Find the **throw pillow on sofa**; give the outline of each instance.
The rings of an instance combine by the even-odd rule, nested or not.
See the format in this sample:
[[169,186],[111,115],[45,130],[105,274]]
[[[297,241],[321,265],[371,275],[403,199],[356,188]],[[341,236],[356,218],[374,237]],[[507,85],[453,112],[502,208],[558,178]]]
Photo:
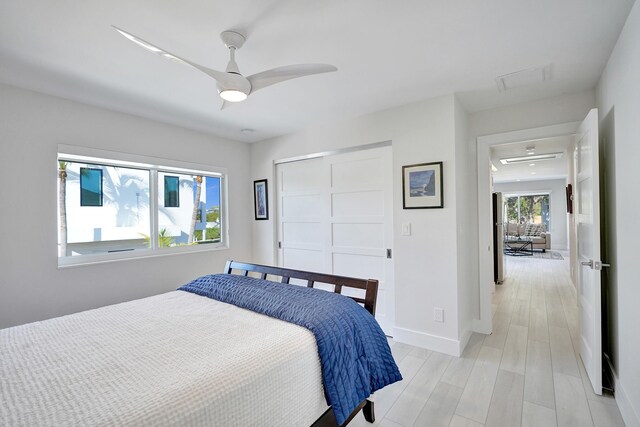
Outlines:
[[525,230],[524,235],[529,236],[541,236],[546,230],[546,228],[544,224],[527,224],[525,228]]

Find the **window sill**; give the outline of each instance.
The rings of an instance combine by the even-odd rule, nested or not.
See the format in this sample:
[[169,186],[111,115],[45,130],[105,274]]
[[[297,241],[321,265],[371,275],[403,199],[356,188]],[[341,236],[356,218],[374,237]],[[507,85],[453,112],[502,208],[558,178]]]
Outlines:
[[129,261],[141,259],[162,257],[183,255],[193,253],[210,252],[224,250],[229,250],[228,244],[221,244],[209,243],[189,246],[168,248],[152,250],[142,250],[90,255],[58,257],[58,269],[64,269],[123,261]]

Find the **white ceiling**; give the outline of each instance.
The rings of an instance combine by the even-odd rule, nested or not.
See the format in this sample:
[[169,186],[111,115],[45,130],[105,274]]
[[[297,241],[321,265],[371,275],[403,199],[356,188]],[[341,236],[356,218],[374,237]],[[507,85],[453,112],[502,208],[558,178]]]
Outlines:
[[[634,0],[400,0],[276,0],[180,0],[106,0],[5,0],[0,2],[0,81],[14,85],[201,130],[237,140],[250,142],[300,130],[310,125],[331,122],[456,91],[469,112],[594,88]],[[238,52],[237,61],[245,76],[281,65],[312,62],[335,64],[339,72],[301,78],[269,87],[253,94],[248,100],[222,112],[214,81],[206,75],[143,50],[114,31],[110,25],[116,25],[171,52],[214,69],[224,70],[229,54],[219,38],[219,32],[232,28],[248,34],[247,44]],[[500,93],[496,90],[495,77],[520,70],[552,64],[553,81]],[[242,128],[256,129],[251,135],[239,132]]]
[[[573,139],[573,136],[565,136],[533,141],[527,141],[500,145],[491,147],[491,162],[498,169],[492,173],[495,183],[520,181],[532,181],[537,180],[560,179],[566,178],[568,174],[568,162],[573,158],[568,149]],[[500,159],[512,157],[522,157],[527,156],[527,152],[526,147],[534,146],[536,155],[551,153],[563,152],[563,156],[555,160],[534,161],[523,163],[504,165],[500,162]]]

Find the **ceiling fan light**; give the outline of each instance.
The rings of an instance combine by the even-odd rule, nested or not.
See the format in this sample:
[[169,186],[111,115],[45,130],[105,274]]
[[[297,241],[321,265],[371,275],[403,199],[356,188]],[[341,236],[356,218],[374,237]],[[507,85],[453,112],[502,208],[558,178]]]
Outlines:
[[238,102],[243,101],[247,98],[247,94],[241,91],[232,89],[227,89],[229,90],[224,90],[220,92],[220,97],[226,101],[233,102]]

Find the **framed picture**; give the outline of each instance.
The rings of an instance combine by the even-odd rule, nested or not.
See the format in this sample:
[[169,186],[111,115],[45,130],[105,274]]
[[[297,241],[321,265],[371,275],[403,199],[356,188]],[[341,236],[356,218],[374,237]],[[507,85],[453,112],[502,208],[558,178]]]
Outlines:
[[267,179],[263,179],[254,181],[254,200],[255,220],[269,220],[268,207],[268,198]]
[[573,201],[572,184],[568,184],[566,188],[566,195],[567,209],[567,213],[572,214],[573,212]]
[[410,209],[443,208],[443,162],[433,162],[431,163],[426,163],[403,166],[403,209]]

